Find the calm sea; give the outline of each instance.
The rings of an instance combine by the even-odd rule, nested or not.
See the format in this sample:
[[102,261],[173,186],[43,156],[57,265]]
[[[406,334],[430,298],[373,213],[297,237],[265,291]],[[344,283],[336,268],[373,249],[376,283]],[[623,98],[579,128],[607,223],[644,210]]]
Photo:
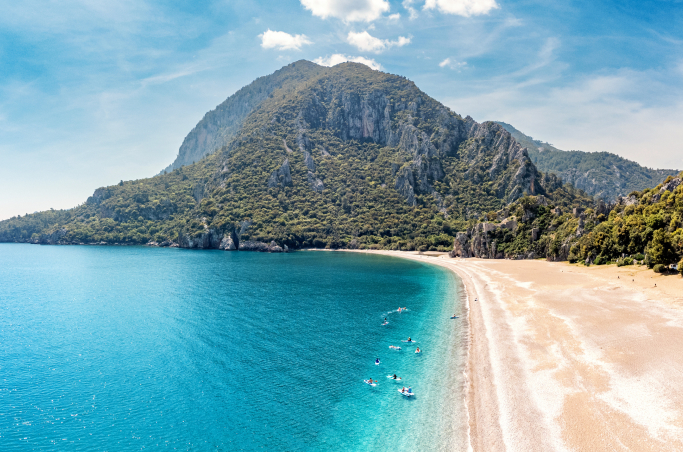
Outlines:
[[[0,450],[5,451],[45,450],[126,451],[149,449],[208,450],[359,451],[363,450],[418,451],[466,449],[465,426],[467,422],[462,400],[463,333],[460,321],[448,317],[461,312],[456,277],[441,268],[391,257],[345,253],[301,252],[281,254],[119,247],[0,244]],[[407,400],[396,391],[401,385],[385,378],[396,372],[417,395]],[[400,342],[410,335],[425,352],[414,354],[415,345]],[[363,383],[367,377],[380,381],[375,389]],[[389,350],[388,345],[403,346],[400,352]],[[407,313],[394,312],[405,305]],[[380,326],[385,316],[390,324]]]

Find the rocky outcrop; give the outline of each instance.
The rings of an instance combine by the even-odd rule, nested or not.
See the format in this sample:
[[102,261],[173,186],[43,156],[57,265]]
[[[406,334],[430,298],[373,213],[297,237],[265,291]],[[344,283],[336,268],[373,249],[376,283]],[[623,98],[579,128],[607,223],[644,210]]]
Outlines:
[[219,245],[219,249],[221,250],[230,251],[237,250],[237,246],[235,245],[235,241],[233,238],[232,234],[228,233],[222,239]]
[[215,249],[219,248],[223,235],[214,229],[206,229],[205,232],[198,234],[187,234],[181,233],[178,237],[178,244],[180,248],[199,249]]
[[324,184],[321,180],[317,178],[313,172],[309,171],[307,173],[307,180],[310,188],[314,191],[318,193],[322,193],[324,189]]
[[268,180],[267,184],[269,188],[277,187],[279,186],[283,187],[292,185],[292,179],[291,172],[289,164],[289,160],[286,157],[285,159],[280,167],[272,173]]
[[255,241],[241,241],[239,244],[239,251],[250,251],[267,252],[276,253],[288,251],[286,244],[284,248],[279,246],[274,240],[269,244],[263,242]]
[[495,240],[492,240],[489,233],[501,226],[490,223],[479,223],[468,229],[468,232],[459,232],[454,239],[453,249],[449,254],[450,257],[457,257],[468,258],[472,257],[493,259],[505,257],[503,253],[499,252]]

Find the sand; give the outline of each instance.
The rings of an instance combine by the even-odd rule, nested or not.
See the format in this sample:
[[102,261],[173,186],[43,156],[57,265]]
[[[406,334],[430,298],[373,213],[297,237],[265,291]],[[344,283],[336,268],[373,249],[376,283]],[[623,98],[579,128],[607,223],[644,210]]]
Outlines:
[[427,256],[414,253],[377,251],[381,253],[428,262],[449,268],[461,278],[467,292],[468,352],[466,402],[469,413],[469,441],[473,451],[683,451],[683,279],[679,276],[663,276],[641,267],[589,267],[536,260],[513,261],[509,260],[451,259],[437,253]]

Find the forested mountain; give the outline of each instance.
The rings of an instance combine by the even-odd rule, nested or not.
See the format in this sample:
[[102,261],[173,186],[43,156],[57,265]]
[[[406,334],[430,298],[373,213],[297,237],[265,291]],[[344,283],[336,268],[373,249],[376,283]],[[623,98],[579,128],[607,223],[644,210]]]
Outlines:
[[404,249],[451,249],[455,232],[486,218],[496,217],[509,204],[529,194],[566,210],[591,205],[592,199],[552,175],[542,175],[522,148],[503,127],[493,122],[479,123],[453,112],[418,89],[406,78],[373,70],[361,64],[345,63],[329,69],[301,60],[247,86],[207,115],[186,138],[175,166],[205,155],[202,159],[151,178],[100,188],[82,205],[70,210],[43,212],[0,222],[0,240],[39,243],[80,243],[143,244],[150,241],[189,248],[266,249],[313,247],[346,247]]
[[588,209],[577,208],[570,210],[555,207],[540,196],[525,196],[507,206],[499,215],[505,220],[478,223],[457,234],[451,256],[496,258],[505,257],[531,258],[544,257],[549,260],[579,262],[588,265],[614,263],[621,266],[642,263],[659,272],[665,272],[671,264],[678,264],[678,271],[683,275],[683,172],[676,177],[670,176],[656,186],[618,198],[616,204],[608,205],[600,201]]
[[519,131],[509,124],[498,122],[510,133],[520,145],[527,148],[529,156],[539,170],[543,172],[549,172],[557,175],[565,182],[570,183],[590,194],[609,202],[613,202],[619,196],[624,196],[632,192],[655,186],[669,176],[676,176],[679,170],[661,169],[650,169],[612,153],[602,152],[562,151],[548,143],[535,140]]

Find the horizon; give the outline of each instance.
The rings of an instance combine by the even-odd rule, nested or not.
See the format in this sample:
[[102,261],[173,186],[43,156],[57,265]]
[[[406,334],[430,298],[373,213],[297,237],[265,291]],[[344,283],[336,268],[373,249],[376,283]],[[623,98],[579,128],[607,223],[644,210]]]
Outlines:
[[353,5],[337,0],[293,0],[267,6],[248,2],[210,2],[201,6],[116,2],[101,7],[72,1],[55,8],[41,1],[8,6],[0,36],[0,60],[5,68],[0,99],[0,152],[3,158],[0,187],[8,194],[0,206],[0,220],[41,210],[72,208],[84,202],[96,188],[154,176],[175,159],[183,139],[203,116],[243,86],[294,61],[303,59],[328,66],[348,59],[410,79],[427,94],[463,116],[508,123],[527,135],[566,151],[611,152],[650,168],[683,169],[679,146],[683,133],[678,126],[683,118],[681,11],[670,3],[600,2],[586,6],[575,3],[511,3],[491,0],[361,1]]

